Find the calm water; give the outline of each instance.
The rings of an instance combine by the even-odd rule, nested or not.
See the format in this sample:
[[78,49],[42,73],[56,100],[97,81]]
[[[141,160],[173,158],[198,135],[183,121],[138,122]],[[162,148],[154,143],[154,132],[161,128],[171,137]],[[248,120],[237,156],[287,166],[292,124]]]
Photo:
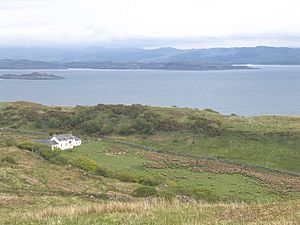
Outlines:
[[[175,106],[197,108],[211,108],[226,114],[235,113],[241,115],[273,114],[278,115],[300,115],[300,66],[260,66],[260,70],[202,71],[146,71],[138,70],[132,71],[124,70],[120,71],[108,70],[34,70],[49,73],[66,77],[66,80],[48,81],[4,80],[0,80],[0,101],[10,101],[21,100],[32,101],[50,105],[92,105],[100,103],[117,103],[128,104],[139,103],[147,105],[164,106]],[[0,70],[0,74],[11,73],[25,73],[34,72],[31,70]]]

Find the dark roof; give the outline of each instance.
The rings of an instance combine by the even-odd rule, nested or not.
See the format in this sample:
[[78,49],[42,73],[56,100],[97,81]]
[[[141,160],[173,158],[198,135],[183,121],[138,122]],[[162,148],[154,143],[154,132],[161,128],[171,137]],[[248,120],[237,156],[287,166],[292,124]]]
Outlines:
[[51,145],[57,145],[58,143],[54,140],[50,141],[51,143]]
[[42,140],[34,139],[30,139],[30,141],[43,144],[48,145],[57,145],[58,143],[54,140],[50,141],[52,140]]
[[43,144],[48,145],[52,145],[52,142],[48,140],[44,140],[30,139],[30,141]]
[[77,140],[81,140],[75,136],[71,134],[62,134],[60,135],[53,135],[52,138],[55,137],[56,139],[60,141],[73,139]]

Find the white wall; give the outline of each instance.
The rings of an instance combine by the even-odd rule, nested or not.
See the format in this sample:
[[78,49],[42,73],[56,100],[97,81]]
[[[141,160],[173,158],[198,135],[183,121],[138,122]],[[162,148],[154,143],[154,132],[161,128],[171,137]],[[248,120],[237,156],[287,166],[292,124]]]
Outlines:
[[81,140],[77,140],[77,142],[75,139],[69,140],[65,140],[61,141],[57,140],[54,136],[51,140],[57,141],[58,145],[52,146],[52,150],[53,149],[57,147],[61,149],[62,150],[71,149],[75,146],[77,146],[81,145],[82,141]]

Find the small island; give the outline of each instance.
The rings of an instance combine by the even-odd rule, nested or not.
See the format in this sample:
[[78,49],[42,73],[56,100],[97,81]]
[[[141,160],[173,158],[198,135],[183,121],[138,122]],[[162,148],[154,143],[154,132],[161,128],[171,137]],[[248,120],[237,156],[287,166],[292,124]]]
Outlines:
[[5,74],[0,76],[0,79],[10,79],[27,80],[58,80],[65,79],[65,77],[63,77],[55,75],[45,73],[33,72],[34,73],[24,74],[16,75],[18,74]]

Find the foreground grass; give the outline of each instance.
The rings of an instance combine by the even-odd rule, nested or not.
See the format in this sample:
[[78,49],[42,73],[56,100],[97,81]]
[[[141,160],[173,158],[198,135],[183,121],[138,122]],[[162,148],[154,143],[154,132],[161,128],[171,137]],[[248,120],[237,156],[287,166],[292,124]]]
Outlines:
[[300,201],[291,201],[283,203],[261,204],[252,205],[231,203],[232,204],[199,204],[183,203],[178,201],[168,202],[161,200],[153,199],[151,200],[143,200],[129,203],[115,202],[92,203],[80,205],[71,205],[59,207],[51,207],[40,210],[34,210],[23,213],[13,213],[8,216],[2,217],[0,225],[12,224],[14,225],[41,224],[83,225],[87,224],[91,225],[96,224],[119,224],[134,225],[151,224],[155,225],[176,224],[212,224],[233,225],[250,224],[254,225],[259,224],[273,224],[288,225],[300,223]]

